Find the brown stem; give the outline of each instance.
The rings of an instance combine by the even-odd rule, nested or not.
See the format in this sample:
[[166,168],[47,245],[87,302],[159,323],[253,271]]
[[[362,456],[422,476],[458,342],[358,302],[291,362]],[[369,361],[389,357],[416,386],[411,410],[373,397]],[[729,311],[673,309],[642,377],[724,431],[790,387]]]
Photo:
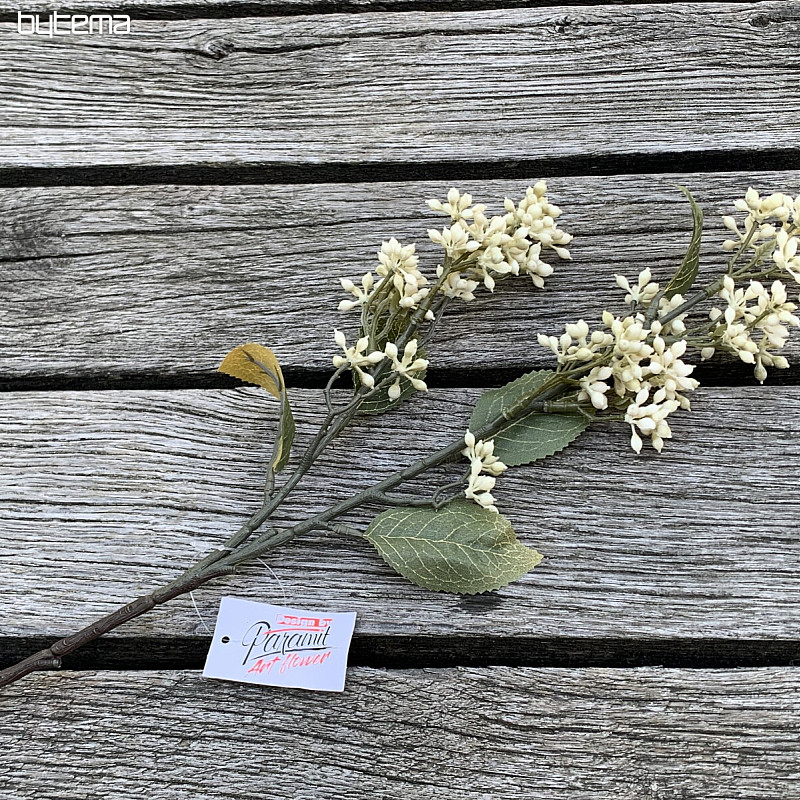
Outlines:
[[172,599],[195,589],[216,577],[234,571],[228,567],[197,573],[196,569],[188,571],[175,581],[129,603],[78,631],[56,642],[51,646],[32,655],[0,672],[0,689],[34,672],[61,668],[62,657],[131,620]]

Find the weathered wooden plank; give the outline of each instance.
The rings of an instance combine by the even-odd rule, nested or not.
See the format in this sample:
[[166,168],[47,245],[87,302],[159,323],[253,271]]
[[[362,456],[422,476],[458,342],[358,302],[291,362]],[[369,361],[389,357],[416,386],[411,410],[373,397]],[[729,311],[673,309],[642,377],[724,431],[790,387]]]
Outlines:
[[[269,0],[111,0],[102,4],[103,10],[130,14],[135,20],[139,16],[167,18],[172,15],[183,18],[190,16],[256,15],[277,16],[281,15],[343,12],[391,12],[420,10],[446,12],[497,8],[504,7],[501,0]],[[16,19],[18,12],[24,13],[37,12],[43,14],[42,23],[54,8],[41,0],[28,0],[16,4],[8,0],[0,0],[0,13]],[[99,7],[90,0],[68,0],[59,5],[59,12],[98,13]],[[564,5],[556,0],[513,0],[512,7],[519,8]],[[640,5],[642,0],[619,0],[619,5]],[[593,5],[589,0],[580,0],[570,5]],[[743,4],[755,4],[763,0],[738,0]],[[663,0],[668,4],[677,0]]]
[[369,797],[438,800],[528,800],[669,800],[676,798],[784,800],[793,796],[800,776],[800,679],[797,668],[719,671],[646,669],[634,670],[576,670],[495,668],[391,671],[352,668],[343,695],[324,695],[203,680],[197,672],[105,672],[38,676],[5,690],[0,699],[0,774],[6,791],[17,800],[87,800],[146,796],[157,800],[261,797],[267,800]]
[[[354,325],[354,316],[338,314],[339,276],[356,276],[371,266],[381,239],[391,236],[419,242],[423,260],[430,269],[440,256],[424,232],[442,220],[428,213],[424,199],[446,193],[447,184],[427,182],[282,186],[58,188],[0,190],[0,210],[5,235],[0,238],[0,380],[38,380],[54,374],[81,380],[113,379],[121,374],[188,376],[211,372],[231,346],[253,339],[271,345],[288,369],[328,369],[333,352],[332,327]],[[548,356],[535,342],[536,331],[555,332],[578,316],[597,321],[603,308],[618,306],[623,297],[614,284],[614,273],[636,274],[647,265],[663,280],[673,272],[687,244],[691,224],[686,203],[675,188],[677,181],[695,190],[707,213],[704,263],[718,269],[724,256],[719,246],[725,236],[719,219],[751,183],[763,191],[784,190],[800,194],[800,171],[781,172],[560,178],[550,180],[551,194],[564,210],[563,227],[574,233],[573,262],[560,262],[544,293],[535,292],[527,278],[505,283],[498,291],[448,315],[431,353],[433,368],[498,367],[521,369],[544,365]],[[519,196],[536,176],[516,181],[472,181],[461,187],[498,209],[504,195]]]
[[[597,424],[578,443],[543,464],[511,470],[498,481],[499,504],[525,542],[544,552],[545,561],[526,577],[491,596],[467,598],[427,592],[392,574],[365,542],[312,533],[235,576],[195,592],[201,615],[212,626],[219,596],[231,594],[304,607],[359,611],[358,635],[403,636],[629,638],[664,639],[796,640],[800,598],[800,543],[796,522],[800,509],[796,467],[800,453],[800,388],[757,388],[706,389],[697,393],[692,414],[675,415],[675,438],[660,457],[649,451],[637,457],[628,447],[628,428],[618,423]],[[0,626],[6,638],[66,633],[132,597],[166,582],[190,561],[219,545],[257,505],[275,417],[272,399],[256,389],[222,391],[18,393],[0,395]],[[277,521],[291,523],[460,435],[479,390],[438,390],[411,403],[383,429],[375,419],[361,422],[333,446]],[[119,629],[118,636],[164,637],[206,635],[188,597]],[[300,442],[309,434],[320,409],[316,392],[298,390],[292,394],[298,414]],[[371,516],[364,512],[353,516],[352,524],[363,525]]]
[[135,21],[132,36],[17,36],[15,23],[2,23],[5,45],[0,56],[0,167],[215,164],[309,165],[327,163],[422,164],[743,149],[759,152],[785,148],[796,152],[799,135],[795,39],[800,29],[800,5],[783,1],[747,6],[719,3],[519,9],[456,13],[347,14],[225,20]]

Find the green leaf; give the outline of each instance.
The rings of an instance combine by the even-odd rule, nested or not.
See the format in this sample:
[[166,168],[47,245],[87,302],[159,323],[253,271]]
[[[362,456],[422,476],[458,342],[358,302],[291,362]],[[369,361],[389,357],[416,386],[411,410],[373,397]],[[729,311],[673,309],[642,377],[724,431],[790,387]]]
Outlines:
[[517,579],[540,563],[542,555],[523,545],[517,538],[509,521],[504,517],[465,500],[457,500],[438,510],[419,508],[396,508],[385,511],[374,520],[365,533],[365,538],[373,544],[384,559],[392,568],[412,582],[427,589],[463,594],[475,594],[499,588]]
[[699,268],[700,251],[703,226],[703,212],[686,187],[678,186],[680,190],[688,199],[691,206],[693,221],[693,231],[688,249],[678,269],[664,291],[665,297],[670,300],[676,294],[685,295],[691,288],[696,278]]
[[258,385],[265,389],[281,402],[281,409],[278,434],[273,451],[272,469],[279,473],[285,466],[288,460],[296,429],[280,365],[273,352],[265,346],[255,343],[250,343],[235,348],[225,357],[218,370],[241,380]]
[[[580,413],[547,413],[533,412],[494,436],[494,454],[507,466],[516,466],[529,463],[550,456],[563,449],[580,435],[591,423],[592,419]],[[469,428],[474,432],[499,416],[514,403],[537,390],[556,373],[548,369],[529,373],[503,387],[485,392],[478,401],[470,419]]]

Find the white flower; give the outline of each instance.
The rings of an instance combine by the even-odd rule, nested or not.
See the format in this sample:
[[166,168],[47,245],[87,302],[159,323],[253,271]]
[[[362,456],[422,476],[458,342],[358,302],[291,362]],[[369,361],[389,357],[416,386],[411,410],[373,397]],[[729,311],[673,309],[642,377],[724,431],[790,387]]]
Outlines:
[[559,364],[565,364],[571,362],[587,362],[592,360],[598,352],[605,350],[614,343],[614,337],[601,331],[594,331],[590,333],[587,323],[580,319],[577,323],[565,325],[565,333],[558,338],[554,336],[538,335],[537,339],[540,345],[550,350],[557,356]]
[[800,327],[800,319],[792,313],[798,308],[794,303],[788,302],[786,287],[781,281],[775,280],[768,291],[759,281],[751,281],[744,295],[749,300],[757,300],[756,305],[746,309],[745,318],[754,330],[762,333],[755,359],[755,377],[762,384],[766,377],[766,367],[788,368],[789,363],[785,358],[769,351],[784,348],[789,336],[788,327]]
[[[453,222],[457,222],[462,219],[469,219],[473,218],[472,197],[469,193],[462,194],[455,188],[451,188],[448,193],[447,198],[447,202],[443,203],[436,199],[431,199],[427,201],[428,206],[433,210],[450,215]],[[483,210],[483,205],[475,207]]]
[[369,343],[368,337],[363,337],[358,340],[355,346],[348,348],[344,332],[334,329],[335,342],[344,350],[344,356],[334,356],[332,360],[335,367],[340,368],[348,366],[358,374],[363,385],[371,389],[374,385],[374,377],[370,374],[360,368],[373,366],[384,359],[384,353],[380,351],[374,351],[368,354],[366,353]]
[[504,203],[509,223],[526,228],[528,238],[554,250],[561,259],[571,259],[569,251],[565,246],[573,239],[571,235],[559,229],[555,220],[562,214],[561,209],[549,202],[546,195],[547,187],[545,181],[540,181],[533,187],[529,187],[517,206],[507,197]]
[[[458,272],[451,272],[445,280],[441,288],[442,294],[449,298],[457,298],[467,302],[471,301],[475,299],[474,292],[478,285],[477,281],[471,280],[464,277]],[[437,277],[441,278],[444,269],[441,265],[437,267]]]
[[399,305],[403,308],[415,309],[421,301],[428,295],[430,290],[426,287],[422,288],[416,288],[413,284],[407,283],[403,285],[400,295]]
[[700,383],[695,379],[688,377],[694,369],[693,365],[683,362],[681,358],[685,353],[688,343],[684,340],[679,340],[667,346],[665,340],[660,336],[656,336],[653,341],[653,352],[650,356],[646,369],[648,385],[657,390],[653,396],[653,402],[658,404],[666,400],[672,401],[677,400],[681,408],[688,410],[690,406],[689,400],[680,393],[695,390]]
[[[474,434],[468,430],[463,440],[466,446],[461,453],[470,460],[470,471],[465,496],[491,511],[497,512],[491,492],[496,482],[496,477],[506,470],[507,466],[493,455],[494,444],[492,440],[486,442],[482,440],[476,442]],[[489,473],[485,475],[481,473]]]
[[418,347],[417,339],[413,339],[405,345],[402,359],[398,359],[399,352],[396,343],[388,342],[385,347],[385,354],[391,361],[393,371],[397,376],[393,384],[389,387],[388,395],[391,400],[395,400],[400,397],[402,391],[400,384],[401,377],[406,377],[417,391],[427,391],[427,385],[423,380],[415,377],[415,373],[424,372],[429,364],[428,360],[421,358],[415,358]]
[[[422,287],[426,286],[428,282],[424,275],[418,270],[418,258],[415,253],[415,244],[403,245],[393,238],[382,243],[381,249],[378,253],[379,264],[376,269],[377,274],[382,277],[390,276],[394,286],[401,298],[415,293]],[[407,287],[411,287],[412,292],[407,292]]]
[[344,312],[350,311],[355,308],[363,305],[368,302],[372,294],[372,291],[376,284],[372,272],[365,273],[361,280],[361,289],[351,281],[345,278],[340,278],[340,282],[344,290],[354,295],[356,300],[342,300],[339,305],[338,310]]
[[[660,333],[666,335],[674,335],[679,336],[686,332],[686,328],[684,320],[689,312],[679,315],[668,323],[661,326],[660,331],[655,331],[655,325],[651,326],[651,331]],[[684,297],[680,294],[675,294],[669,299],[662,297],[659,302],[658,311],[659,318],[663,318],[684,303]]]
[[649,396],[649,390],[646,386],[638,392],[633,403],[629,405],[626,411],[625,420],[631,427],[631,446],[637,453],[641,452],[642,444],[640,433],[650,436],[653,447],[660,453],[663,447],[664,439],[671,438],[672,432],[666,420],[667,416],[681,406],[677,400],[666,400],[660,403],[655,402],[647,403]]
[[776,248],[773,252],[773,259],[775,264],[790,274],[794,280],[800,283],[800,255],[798,255],[798,248],[800,241],[797,236],[790,236],[786,230],[782,230],[777,233],[776,240]]
[[434,229],[428,230],[428,235],[433,242],[442,246],[451,258],[456,259],[468,253],[473,252],[480,247],[480,243],[470,238],[466,229],[457,223],[448,228],[443,228],[441,232]]
[[414,273],[417,269],[418,259],[415,253],[415,244],[411,244],[403,246],[394,238],[383,242],[378,254],[379,265],[376,271],[381,276],[392,274],[397,271]]
[[621,275],[615,275],[616,282],[619,287],[627,292],[624,299],[626,303],[637,303],[643,305],[647,305],[653,300],[660,290],[659,284],[651,281],[652,276],[650,268],[647,268],[639,273],[637,283],[632,287],[627,278]]
[[[748,288],[736,288],[733,279],[726,275],[723,288],[718,295],[728,302],[727,309],[712,308],[710,318],[717,323],[711,332],[712,343],[701,351],[702,358],[710,357],[716,348],[722,348],[737,355],[743,362],[754,365],[756,379],[763,382],[766,377],[766,367],[786,368],[789,361],[773,352],[785,346],[789,335],[789,327],[800,327],[800,319],[793,313],[797,308],[795,304],[788,301],[786,286],[776,279],[768,289],[758,281],[750,281]],[[760,338],[754,336],[760,333]]]
[[544,278],[553,274],[554,269],[540,259],[541,249],[541,243],[536,243],[529,248],[524,261],[520,264],[519,268],[520,272],[530,275],[534,284],[538,288],[543,288],[544,284]]
[[[734,233],[737,238],[724,241],[723,250],[730,251],[737,249],[749,237],[748,249],[754,249],[773,240],[781,248],[786,240],[782,242],[778,240],[782,232],[786,238],[797,231],[797,227],[800,222],[800,196],[793,198],[787,194],[775,193],[762,198],[752,186],[747,192],[744,199],[735,201],[736,209],[747,214],[744,220],[744,231],[740,231],[737,221],[731,216],[723,216],[723,223],[727,229]],[[784,255],[773,253],[773,257],[778,265],[784,268]],[[792,276],[796,277],[790,269]]]
[[643,388],[644,370],[641,362],[652,354],[653,349],[647,342],[650,331],[644,327],[644,317],[641,315],[616,318],[607,310],[603,314],[604,324],[609,327],[614,338],[614,347],[612,365],[615,392],[620,398],[628,394],[636,394]]
[[578,402],[583,401],[588,399],[594,407],[599,410],[603,410],[607,408],[608,404],[606,394],[611,387],[605,382],[613,375],[613,369],[609,366],[600,366],[592,369],[589,374],[580,379],[581,390],[578,395]]

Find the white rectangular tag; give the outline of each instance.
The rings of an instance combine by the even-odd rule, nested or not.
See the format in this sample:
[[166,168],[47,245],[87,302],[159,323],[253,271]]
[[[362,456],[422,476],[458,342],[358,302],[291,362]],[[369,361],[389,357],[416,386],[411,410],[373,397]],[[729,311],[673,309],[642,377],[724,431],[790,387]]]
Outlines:
[[356,619],[356,612],[324,613],[283,607],[223,596],[211,644],[203,673],[205,677],[274,686],[340,692],[344,690],[347,657]]

